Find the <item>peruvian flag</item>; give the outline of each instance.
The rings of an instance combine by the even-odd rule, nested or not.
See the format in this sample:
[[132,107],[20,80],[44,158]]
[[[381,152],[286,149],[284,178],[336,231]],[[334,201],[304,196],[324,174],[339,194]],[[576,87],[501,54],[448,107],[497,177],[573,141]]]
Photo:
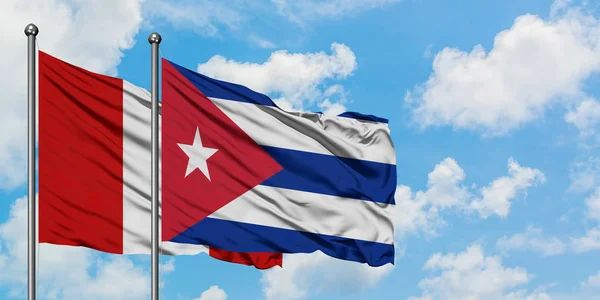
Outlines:
[[[82,246],[105,252],[119,254],[150,254],[151,242],[151,129],[150,92],[121,79],[93,73],[60,60],[40,51],[39,56],[39,242],[62,245]],[[243,253],[226,251],[203,245],[185,244],[165,241],[161,243],[162,254],[170,255],[196,254],[204,252],[217,259],[241,264],[252,265],[262,270],[282,264],[282,253]],[[178,195],[192,196],[202,192],[206,195],[213,195],[212,191],[198,189],[205,184],[179,191]],[[165,220],[172,228],[181,221],[184,227],[189,222],[184,218],[180,220]],[[214,157],[224,159],[221,153]],[[186,216],[185,212],[180,212],[179,216]],[[177,211],[177,206],[168,208]],[[185,202],[191,199],[178,199]]]

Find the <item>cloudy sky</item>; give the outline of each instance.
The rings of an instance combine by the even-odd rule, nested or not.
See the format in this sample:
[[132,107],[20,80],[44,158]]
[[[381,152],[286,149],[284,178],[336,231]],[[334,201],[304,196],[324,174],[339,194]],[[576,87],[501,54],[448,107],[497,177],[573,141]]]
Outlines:
[[[600,5],[597,1],[533,0],[446,1],[442,0],[267,0],[261,1],[173,0],[3,0],[0,6],[0,190],[0,299],[20,299],[26,296],[26,40],[22,29],[31,21],[40,27],[38,45],[43,51],[93,71],[120,77],[149,89],[150,53],[147,37],[153,30],[162,33],[162,57],[207,75],[243,84],[268,95],[284,108],[336,114],[348,110],[388,118],[397,155],[398,185],[396,195],[395,237],[397,248],[397,264],[374,269],[360,264],[335,260],[320,254],[284,256],[284,268],[261,271],[212,259],[205,255],[161,258],[162,299],[256,299],[279,300],[310,299],[508,299],[512,300],[591,299],[600,294],[600,64]],[[149,299],[149,256],[112,256],[81,248],[40,245],[39,292],[43,299]]]

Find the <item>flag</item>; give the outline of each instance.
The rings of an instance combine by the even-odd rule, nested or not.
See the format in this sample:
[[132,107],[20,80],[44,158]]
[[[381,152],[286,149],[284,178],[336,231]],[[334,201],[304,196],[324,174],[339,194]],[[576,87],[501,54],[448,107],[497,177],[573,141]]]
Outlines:
[[[150,254],[151,244],[151,94],[146,90],[121,79],[93,73],[60,60],[40,51],[39,56],[39,242],[62,245],[83,246],[108,253],[125,254]],[[252,265],[262,269],[282,264],[282,255],[277,253],[234,253],[201,244],[179,244],[175,242],[164,242],[161,246],[161,253],[169,255],[208,253],[213,257],[230,262]]]
[[209,245],[230,251],[245,252],[308,253],[319,251],[335,258],[381,266],[394,261],[392,210],[395,206],[394,195],[396,184],[396,156],[386,119],[350,112],[335,116],[304,112],[289,112],[278,108],[270,98],[243,86],[210,78],[162,58],[162,181],[163,203],[162,239],[167,242]]

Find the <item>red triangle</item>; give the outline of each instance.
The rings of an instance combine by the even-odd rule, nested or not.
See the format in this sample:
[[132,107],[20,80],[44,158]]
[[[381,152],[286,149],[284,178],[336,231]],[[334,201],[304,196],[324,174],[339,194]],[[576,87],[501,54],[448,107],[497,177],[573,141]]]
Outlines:
[[[162,87],[163,91],[162,114],[162,241],[168,241],[281,170],[281,166],[241,129],[167,61],[162,59]],[[185,178],[188,157],[177,144],[192,144],[198,127],[204,147],[218,149],[218,151],[207,160],[211,181],[198,168]]]

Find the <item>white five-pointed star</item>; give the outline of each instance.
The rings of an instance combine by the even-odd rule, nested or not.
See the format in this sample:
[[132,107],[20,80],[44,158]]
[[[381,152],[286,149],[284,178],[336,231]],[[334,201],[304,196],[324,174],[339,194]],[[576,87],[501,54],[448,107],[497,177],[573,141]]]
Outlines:
[[197,127],[195,137],[192,145],[182,144],[177,143],[181,149],[185,152],[189,159],[185,176],[186,177],[196,169],[200,169],[205,176],[210,180],[210,175],[208,170],[207,161],[218,149],[209,148],[203,147],[199,131]]

